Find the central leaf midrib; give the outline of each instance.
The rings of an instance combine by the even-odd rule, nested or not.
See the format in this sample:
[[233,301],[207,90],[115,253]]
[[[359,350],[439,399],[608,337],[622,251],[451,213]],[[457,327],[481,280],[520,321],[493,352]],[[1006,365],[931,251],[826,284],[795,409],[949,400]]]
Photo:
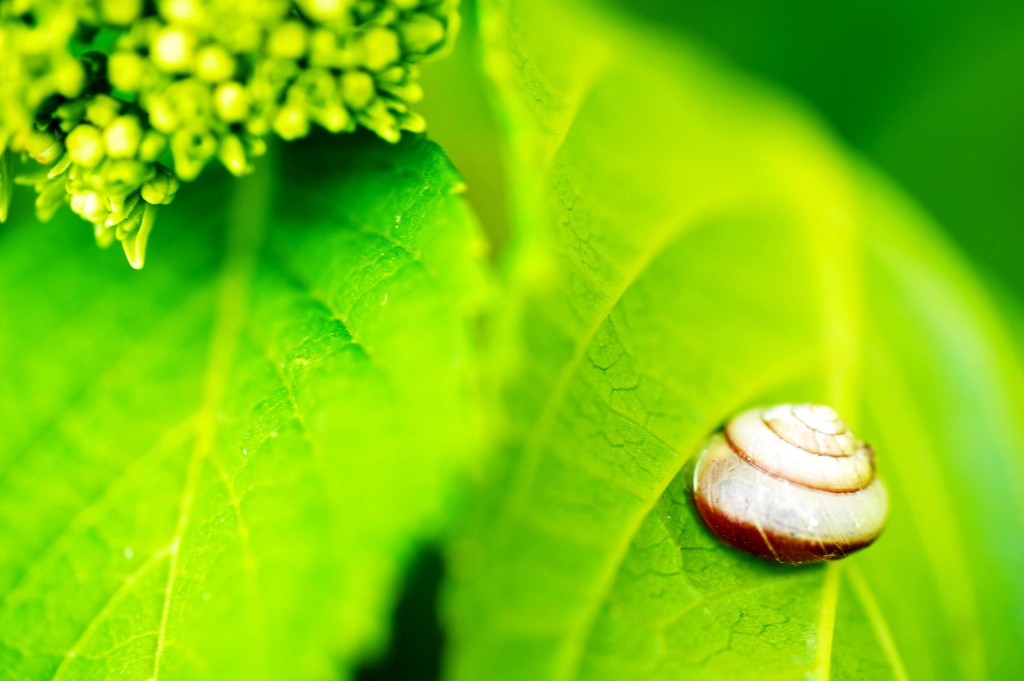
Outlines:
[[[273,196],[270,169],[265,167],[253,175],[237,182],[228,211],[228,228],[224,258],[217,286],[218,292],[197,421],[195,446],[191,456],[179,503],[179,513],[174,535],[167,546],[170,553],[168,574],[155,651],[152,679],[158,681],[167,642],[167,635],[182,545],[187,531],[198,478],[206,459],[213,457],[218,427],[218,414],[225,400],[235,356],[248,313],[249,292],[272,206]],[[236,496],[218,461],[218,470],[232,497]]]

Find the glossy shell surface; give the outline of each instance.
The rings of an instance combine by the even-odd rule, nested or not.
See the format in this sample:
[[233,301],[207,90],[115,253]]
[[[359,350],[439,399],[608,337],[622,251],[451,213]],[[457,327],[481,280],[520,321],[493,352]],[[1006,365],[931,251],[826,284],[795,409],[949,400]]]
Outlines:
[[766,559],[787,563],[803,563],[837,559],[871,544],[881,532],[888,514],[888,498],[884,486],[875,474],[874,454],[868,446],[856,439],[832,409],[819,405],[784,405],[742,412],[706,443],[694,471],[694,497],[699,513],[712,532],[729,545]]

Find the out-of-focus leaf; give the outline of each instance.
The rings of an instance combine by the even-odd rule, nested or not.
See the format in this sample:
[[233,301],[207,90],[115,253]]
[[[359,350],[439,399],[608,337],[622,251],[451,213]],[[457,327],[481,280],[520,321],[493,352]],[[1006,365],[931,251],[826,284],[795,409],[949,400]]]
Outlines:
[[424,65],[422,79],[426,97],[418,109],[429,122],[429,136],[440,145],[464,178],[467,188],[465,196],[484,228],[494,251],[501,251],[508,236],[508,212],[506,204],[507,183],[500,147],[500,135],[488,97],[488,83],[480,68],[480,35],[476,28],[477,3],[473,0],[462,0],[459,5],[461,20],[460,36],[451,53],[444,58]]
[[1014,0],[951,0],[938,10],[929,1],[821,3],[810,0],[793,0],[783,3],[760,0],[721,0],[715,3],[690,0],[606,0],[667,30],[703,39],[746,68],[794,90],[820,110],[845,138],[898,180],[940,220],[942,226],[990,278],[1006,286],[1019,298],[1024,297],[1024,272],[1017,255],[1024,246],[1024,193],[1019,189],[1024,179],[1024,89],[1013,86],[1024,78],[1024,5]]
[[394,582],[421,537],[435,534],[449,515],[453,483],[475,450],[474,356],[471,318],[481,290],[480,241],[453,168],[433,144],[413,139],[396,146],[351,138],[289,146],[278,186],[269,167],[237,184],[205,180],[160,215],[145,271],[133,272],[116,253],[97,253],[84,224],[72,217],[44,226],[25,219],[0,231],[0,376],[0,677],[7,679],[218,679],[331,679],[385,635]]
[[[1021,371],[1003,329],[976,285],[901,196],[841,152],[808,115],[684,45],[671,45],[618,17],[605,18],[578,2],[494,1],[484,5],[489,71],[498,88],[509,131],[517,242],[506,273],[511,300],[501,321],[502,395],[509,413],[506,457],[481,495],[483,512],[452,551],[454,578],[448,604],[454,644],[448,668],[452,679],[905,678],[1013,678],[1022,672],[1017,647],[1024,633],[1024,585],[1016,578],[1024,557],[1022,492]],[[874,547],[832,566],[790,567],[766,563],[719,545],[700,524],[687,494],[688,465],[704,438],[737,410],[751,403],[806,400],[831,402],[876,449],[893,502],[889,527]]]

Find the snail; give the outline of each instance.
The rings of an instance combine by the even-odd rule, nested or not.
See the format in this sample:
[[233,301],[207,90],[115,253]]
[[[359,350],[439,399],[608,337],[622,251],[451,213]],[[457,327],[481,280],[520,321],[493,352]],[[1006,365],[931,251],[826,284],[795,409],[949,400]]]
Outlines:
[[888,496],[882,483],[876,476],[873,449],[856,439],[833,409],[823,405],[787,404],[752,410],[741,413],[707,441],[694,469],[693,489],[697,510],[710,530],[726,544],[765,559],[792,564],[835,560],[870,545],[882,531],[888,512]]

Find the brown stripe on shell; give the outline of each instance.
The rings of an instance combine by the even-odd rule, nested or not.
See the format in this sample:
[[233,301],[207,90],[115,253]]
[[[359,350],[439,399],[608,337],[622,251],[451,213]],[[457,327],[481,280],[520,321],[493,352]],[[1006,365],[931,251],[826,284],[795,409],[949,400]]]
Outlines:
[[830,436],[836,436],[848,433],[850,429],[842,422],[834,422],[843,425],[839,430],[833,431],[829,431],[823,430],[808,422],[803,419],[797,414],[795,412],[791,412],[794,418],[802,425],[815,432]]
[[[849,494],[858,492],[864,487],[839,491],[826,486],[821,486],[808,484],[788,478],[773,471],[765,467],[748,455],[731,437],[727,427],[722,433],[726,443],[731,450],[735,454],[747,463],[760,471],[772,477],[786,482],[793,485],[824,492],[839,494]],[[874,459],[872,455],[871,459],[872,469],[874,472]]]
[[[771,432],[787,443],[814,454],[838,457],[850,456],[852,451],[847,447],[856,447],[857,442],[842,421],[836,421],[843,426],[838,432],[832,433],[818,429],[802,420],[791,405],[785,412],[794,421],[789,421],[783,418],[771,418],[770,413],[776,409],[768,409],[760,411],[761,421]],[[800,436],[808,431],[813,434],[814,448],[809,447],[805,440],[810,438]]]
[[731,518],[706,502],[700,495],[695,495],[697,510],[707,526],[718,539],[735,548],[764,559],[790,564],[799,564],[839,559],[864,548],[872,543],[876,537],[867,539],[847,542],[825,542],[775,533]]

